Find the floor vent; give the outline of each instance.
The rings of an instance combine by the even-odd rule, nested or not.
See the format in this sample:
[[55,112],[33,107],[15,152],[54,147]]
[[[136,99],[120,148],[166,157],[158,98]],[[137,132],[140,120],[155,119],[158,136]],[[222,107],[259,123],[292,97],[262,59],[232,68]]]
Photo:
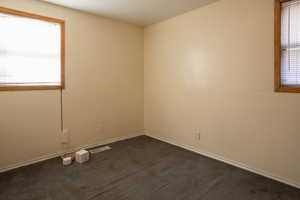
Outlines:
[[113,149],[109,146],[102,146],[104,147],[95,148],[88,151],[92,154],[94,154],[102,152]]

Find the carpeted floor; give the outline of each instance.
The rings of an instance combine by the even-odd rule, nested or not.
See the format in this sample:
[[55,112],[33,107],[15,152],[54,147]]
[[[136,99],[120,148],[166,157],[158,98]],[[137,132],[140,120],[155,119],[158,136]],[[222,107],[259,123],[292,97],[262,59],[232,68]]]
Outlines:
[[87,164],[74,164],[68,167],[62,167],[60,159],[54,159],[0,174],[0,200],[126,200],[243,200],[300,200],[300,190],[263,177],[188,151],[145,136],[135,138],[111,144],[112,150],[96,154]]

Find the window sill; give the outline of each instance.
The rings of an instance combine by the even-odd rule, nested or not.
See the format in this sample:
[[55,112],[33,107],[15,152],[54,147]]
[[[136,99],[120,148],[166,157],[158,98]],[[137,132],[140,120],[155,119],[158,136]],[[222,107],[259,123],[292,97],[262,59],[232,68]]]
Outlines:
[[55,90],[64,89],[64,87],[62,86],[56,85],[58,86],[48,85],[50,86],[44,85],[40,85],[42,86],[0,86],[0,91],[23,91],[40,90]]
[[300,93],[300,88],[296,87],[298,88],[291,88],[293,87],[288,88],[284,87],[279,87],[281,88],[277,88],[276,87],[275,92],[288,93]]

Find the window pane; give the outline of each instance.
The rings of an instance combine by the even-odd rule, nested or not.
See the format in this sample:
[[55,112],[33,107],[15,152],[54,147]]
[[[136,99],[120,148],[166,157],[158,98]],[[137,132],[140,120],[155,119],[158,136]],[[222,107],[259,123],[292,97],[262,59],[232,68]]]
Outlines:
[[291,85],[300,85],[300,49],[292,49],[290,50],[282,51],[281,75],[281,79],[282,85],[288,86]]
[[294,86],[300,84],[300,0],[295,0],[297,1],[292,1],[282,4],[281,29],[281,41],[282,51],[281,72],[281,84],[285,86]]
[[52,85],[60,85],[61,80],[60,76],[61,70],[61,29],[60,24],[11,15],[5,14],[0,14],[0,25],[1,29],[0,34],[0,85],[25,84],[44,85],[41,83]]

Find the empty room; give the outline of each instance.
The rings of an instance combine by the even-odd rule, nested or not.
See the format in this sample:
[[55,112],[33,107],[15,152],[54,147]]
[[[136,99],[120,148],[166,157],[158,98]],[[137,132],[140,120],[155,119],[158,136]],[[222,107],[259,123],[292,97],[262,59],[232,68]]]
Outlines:
[[0,200],[300,200],[300,0],[0,0]]

